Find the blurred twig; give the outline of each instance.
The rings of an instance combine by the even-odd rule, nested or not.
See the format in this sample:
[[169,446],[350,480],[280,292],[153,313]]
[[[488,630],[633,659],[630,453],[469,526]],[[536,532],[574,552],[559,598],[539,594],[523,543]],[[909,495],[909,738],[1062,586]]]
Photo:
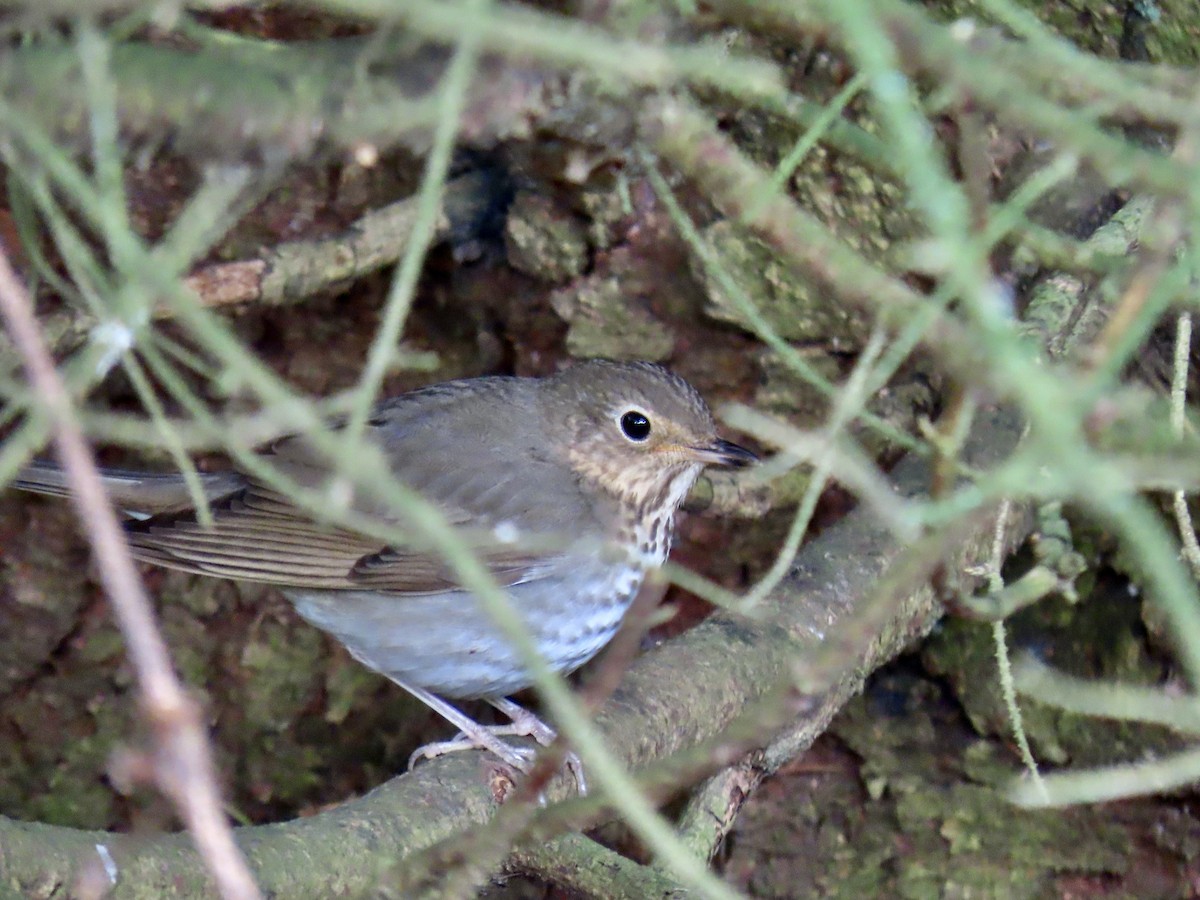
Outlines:
[[[281,243],[255,258],[207,265],[193,272],[185,281],[206,306],[217,307],[233,304],[254,303],[269,306],[298,302],[334,289],[395,262],[410,242],[418,212],[418,198],[410,197],[368,212],[341,234],[332,237]],[[488,202],[486,176],[472,173],[447,182],[435,212],[434,239],[444,237],[480,206]],[[170,316],[170,308],[159,308],[159,315]]]
[[609,900],[646,900],[653,897],[662,900],[683,900],[688,894],[685,888],[664,871],[638,864],[583,835],[569,834],[550,842],[532,842],[517,848],[511,856],[508,866],[513,871],[532,871],[574,896],[602,898]]
[[[1192,330],[1191,312],[1184,312],[1178,316],[1171,388],[1171,423],[1177,437],[1182,441],[1185,431],[1185,412]],[[1200,580],[1200,548],[1184,490],[1177,490],[1173,496],[1173,507],[1184,555],[1193,572],[1193,576]]]
[[153,776],[161,791],[175,803],[222,896],[230,900],[256,900],[260,895],[244,859],[235,844],[222,805],[199,708],[176,679],[165,644],[154,621],[153,614],[115,514],[107,498],[95,464],[73,410],[73,406],[41,336],[30,299],[0,247],[0,312],[20,354],[39,403],[51,420],[57,452],[72,488],[71,497],[91,542],[98,570],[124,638],[138,679],[141,707],[154,737]]

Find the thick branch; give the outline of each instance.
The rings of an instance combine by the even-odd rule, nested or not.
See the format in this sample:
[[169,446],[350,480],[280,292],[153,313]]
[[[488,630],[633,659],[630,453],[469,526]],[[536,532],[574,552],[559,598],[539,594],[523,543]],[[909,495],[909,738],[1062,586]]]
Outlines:
[[[445,49],[426,45],[383,48],[382,57],[362,38],[283,44],[239,40],[231,46],[207,46],[200,52],[146,44],[123,44],[113,48],[111,65],[121,125],[129,136],[154,141],[168,139],[192,155],[225,159],[306,157],[316,150],[370,145],[380,148],[402,146],[424,153],[436,118],[434,90],[449,58]],[[5,114],[0,119],[8,129],[27,121],[65,142],[81,141],[89,114],[76,50],[70,45],[41,44],[7,51],[0,60],[0,96],[4,97]],[[463,120],[460,138],[470,145],[490,147],[502,139],[526,135],[529,115],[542,106],[547,82],[557,74],[519,69],[494,59],[482,62]]]

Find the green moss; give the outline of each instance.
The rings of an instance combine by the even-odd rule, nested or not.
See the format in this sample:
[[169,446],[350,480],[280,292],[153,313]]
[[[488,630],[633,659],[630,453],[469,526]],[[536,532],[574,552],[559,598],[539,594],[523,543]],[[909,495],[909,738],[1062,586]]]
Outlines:
[[[1161,665],[1150,655],[1141,636],[1140,602],[1118,585],[1108,583],[1101,592],[1080,605],[1072,605],[1059,598],[1044,600],[1007,620],[1011,656],[1030,651],[1068,673],[1135,684],[1155,684],[1162,677]],[[1024,725],[1036,756],[1046,763],[1084,765],[1112,764],[1141,758],[1178,747],[1181,740],[1166,729],[1073,714],[1024,698],[1020,699]],[[1007,737],[1012,731],[996,673],[995,652],[990,624],[950,618],[923,648],[922,658],[929,670],[948,679],[977,733]]]
[[1194,67],[1200,60],[1200,7],[1191,0],[1156,0],[1155,5],[1159,11],[1158,19],[1149,30],[1147,38],[1148,50],[1151,60],[1180,66]]
[[564,282],[581,273],[587,262],[588,247],[582,222],[558,209],[551,201],[531,193],[525,192],[518,195],[509,211],[505,224],[505,244],[509,262],[516,269],[539,279],[551,282]]
[[[866,321],[854,308],[832,302],[827,294],[797,277],[794,268],[778,258],[774,251],[750,232],[730,222],[718,222],[705,230],[704,237],[721,268],[729,275],[745,297],[749,298],[771,329],[787,340],[856,347],[865,339]],[[748,331],[755,331],[751,321],[735,299],[729,296],[705,267],[696,265],[696,276],[704,284],[708,300],[706,311],[713,318],[736,325]]]
[[125,649],[124,639],[119,631],[115,626],[101,628],[91,633],[82,641],[78,651],[81,659],[91,663],[99,663],[118,660],[123,656]]
[[6,727],[22,737],[21,743],[5,741],[0,747],[0,808],[14,817],[80,827],[106,827],[120,801],[104,778],[114,751],[130,744],[132,727],[132,706],[124,695],[115,695],[101,673],[104,667],[91,665],[91,673],[66,681],[48,681],[43,689],[23,692],[5,700]]
[[[964,741],[960,725],[948,722],[936,686],[921,679],[886,675],[870,695],[852,702],[834,722],[833,731],[861,758],[860,777],[877,783],[878,797],[864,804],[863,836],[855,836],[855,842],[886,850],[885,866],[893,875],[882,895],[905,897],[1002,897],[1023,898],[1055,896],[1055,880],[1060,873],[1103,876],[1124,871],[1129,862],[1129,837],[1124,827],[1096,807],[1033,811],[1022,810],[1006,802],[1002,790],[1015,769],[1015,758],[994,742]],[[969,775],[985,775],[981,783]],[[905,708],[895,708],[900,698]]]
[[292,628],[267,620],[261,624],[242,651],[241,662],[247,671],[254,688],[245,694],[245,716],[251,721],[268,728],[283,730],[289,727],[311,702],[317,685],[317,673],[312,666],[312,661],[320,656],[321,635],[313,628]]
[[670,329],[652,314],[643,300],[627,295],[619,278],[610,278],[597,281],[590,281],[554,294],[551,300],[554,310],[569,325],[566,341],[569,353],[578,358],[601,357],[616,359],[634,359],[661,361],[669,357],[674,347],[675,339]]
[[335,725],[343,723],[364,696],[378,688],[382,676],[354,661],[347,660],[342,664],[331,667],[324,681],[326,697],[325,721]]

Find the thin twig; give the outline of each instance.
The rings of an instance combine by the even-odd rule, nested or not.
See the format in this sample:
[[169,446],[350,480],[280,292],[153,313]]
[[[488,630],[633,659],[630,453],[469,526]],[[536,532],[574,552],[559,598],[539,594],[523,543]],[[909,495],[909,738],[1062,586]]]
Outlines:
[[71,488],[72,500],[91,543],[102,584],[109,597],[137,676],[142,707],[155,740],[153,771],[161,791],[174,802],[222,896],[230,900],[251,900],[261,897],[225,817],[198,708],[176,679],[165,642],[157,629],[148,600],[65,387],[46,348],[29,297],[11,265],[4,249],[0,246],[0,312],[23,363],[34,392],[52,423],[55,447]]
[[518,847],[509,859],[508,868],[518,872],[524,871],[548,880],[572,896],[601,897],[611,900],[643,900],[647,898],[661,898],[665,900],[685,900],[691,893],[667,872],[635,862],[580,834],[568,834],[551,841],[534,841]]
[[[1192,330],[1192,321],[1190,312],[1182,312],[1178,318],[1171,388],[1171,425],[1176,436],[1181,442],[1185,434],[1187,382]],[[1195,577],[1200,578],[1200,549],[1184,490],[1176,490],[1173,497],[1173,507],[1182,546],[1182,551]]]
[[[1006,628],[1002,617],[991,624],[998,679],[1005,706],[1009,716],[1012,734],[1022,761],[1034,790],[1039,797],[1047,798],[1048,794],[1030,745],[1017,698],[1008,648]],[[990,593],[996,594],[1003,590],[1004,583],[1001,571],[1006,549],[1006,537],[1012,504],[1007,498],[1001,504],[997,513],[994,533],[992,554],[987,564],[986,571]]]
[[736,823],[744,805],[754,793],[767,775],[760,754],[753,754],[708,778],[690,797],[678,823],[681,838],[696,852],[697,856],[711,862],[720,850],[721,846]]

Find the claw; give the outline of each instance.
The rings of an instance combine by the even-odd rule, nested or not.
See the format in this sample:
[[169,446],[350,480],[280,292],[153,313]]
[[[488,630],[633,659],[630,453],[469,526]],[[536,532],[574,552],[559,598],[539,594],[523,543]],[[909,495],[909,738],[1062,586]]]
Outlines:
[[[548,746],[558,738],[553,728],[525,708],[506,698],[488,701],[512,721],[508,724],[483,726],[455,710],[456,717],[450,719],[462,729],[455,738],[447,741],[433,742],[417,748],[409,758],[408,768],[411,772],[419,760],[431,759],[453,752],[482,749],[490,751],[518,772],[529,774],[537,755],[534,749],[510,744],[501,737],[532,737],[540,746]],[[568,750],[563,764],[575,782],[578,793],[582,796],[587,794],[587,784],[582,761],[576,753]],[[445,711],[438,709],[445,716]],[[545,798],[539,800],[544,804]]]

